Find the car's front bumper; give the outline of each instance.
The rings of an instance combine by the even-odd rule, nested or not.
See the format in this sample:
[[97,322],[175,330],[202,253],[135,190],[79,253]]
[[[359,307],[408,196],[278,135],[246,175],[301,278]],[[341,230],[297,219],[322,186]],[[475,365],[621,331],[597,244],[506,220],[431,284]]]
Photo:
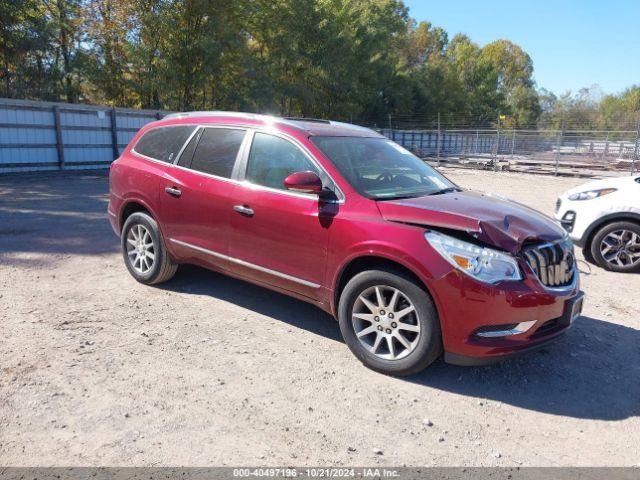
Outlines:
[[[490,363],[524,353],[548,344],[567,330],[579,313],[573,312],[574,303],[581,310],[583,295],[579,288],[579,278],[571,285],[564,289],[546,289],[534,278],[528,277],[519,282],[504,282],[499,285],[487,285],[474,281],[456,270],[438,281],[437,293],[445,354],[445,360],[451,363],[470,365]],[[519,324],[527,324],[527,329],[521,332],[514,328],[508,334],[500,336],[481,336],[483,332],[506,330]],[[458,298],[455,302],[445,302],[445,298]]]
[[[529,337],[507,343],[503,341],[493,345],[485,345],[491,349],[473,354],[462,354],[445,351],[445,362],[457,365],[470,366],[486,365],[536,351],[554,342],[571,327],[574,320],[580,315],[584,294],[580,292],[570,300],[566,302],[565,311],[561,317],[543,322],[530,332]],[[579,305],[574,306],[579,301]]]

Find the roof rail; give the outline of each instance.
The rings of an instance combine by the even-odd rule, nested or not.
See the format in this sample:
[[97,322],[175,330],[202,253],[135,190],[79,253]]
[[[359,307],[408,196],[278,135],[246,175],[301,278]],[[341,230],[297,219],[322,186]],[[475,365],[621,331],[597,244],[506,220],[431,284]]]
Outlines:
[[283,119],[293,121],[311,122],[318,123],[331,124],[331,121],[323,119],[312,118],[302,117],[282,117]]
[[192,111],[190,112],[180,112],[172,113],[164,117],[164,119],[183,118],[195,117],[200,116],[212,116],[221,115],[233,117],[244,118],[259,118],[270,117],[267,115],[241,112],[223,111]]
[[379,133],[369,128],[347,123],[314,118],[296,117],[279,117],[270,115],[255,113],[224,111],[194,111],[190,112],[180,112],[172,113],[164,117],[164,119],[169,119],[211,116],[223,116],[248,119],[264,120],[273,122],[277,122],[290,125],[299,128],[305,129],[299,122],[310,122],[344,127],[370,133]]

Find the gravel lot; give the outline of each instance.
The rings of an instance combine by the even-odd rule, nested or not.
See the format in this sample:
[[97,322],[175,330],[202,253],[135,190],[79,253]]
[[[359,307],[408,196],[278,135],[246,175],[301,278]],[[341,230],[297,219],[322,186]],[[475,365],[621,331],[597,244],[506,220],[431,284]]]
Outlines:
[[[587,296],[584,315],[561,341],[538,353],[492,367],[464,368],[438,363],[417,376],[404,379],[386,377],[363,368],[341,341],[338,326],[330,317],[311,306],[267,290],[194,267],[183,267],[172,281],[160,287],[144,287],[128,275],[106,217],[107,179],[105,174],[74,174],[0,176],[0,465],[61,466],[354,465],[446,465],[619,466],[640,465],[640,275],[611,274],[594,266],[582,280]],[[445,173],[462,186],[503,194],[551,214],[557,194],[585,180],[517,174],[451,170]]]

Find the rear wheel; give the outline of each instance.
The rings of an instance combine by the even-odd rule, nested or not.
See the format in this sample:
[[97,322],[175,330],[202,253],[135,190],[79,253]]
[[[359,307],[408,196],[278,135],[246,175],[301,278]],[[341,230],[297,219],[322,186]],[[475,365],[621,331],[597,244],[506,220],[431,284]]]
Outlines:
[[610,223],[606,225],[596,232],[591,243],[590,250],[591,255],[596,263],[603,268],[609,270],[617,272],[633,272],[640,271],[640,225],[632,222],[622,221]]
[[173,263],[168,255],[160,232],[156,222],[151,216],[144,212],[135,212],[127,218],[122,230],[121,241],[124,260],[131,275],[138,281],[145,284],[157,284],[168,280],[173,277],[177,269],[177,264]]
[[380,372],[393,375],[409,375],[422,370],[438,358],[442,351],[440,324],[436,310],[430,297],[415,281],[399,272],[380,270],[369,270],[355,275],[346,285],[341,295],[339,305],[339,323],[345,341],[351,350],[367,367]]

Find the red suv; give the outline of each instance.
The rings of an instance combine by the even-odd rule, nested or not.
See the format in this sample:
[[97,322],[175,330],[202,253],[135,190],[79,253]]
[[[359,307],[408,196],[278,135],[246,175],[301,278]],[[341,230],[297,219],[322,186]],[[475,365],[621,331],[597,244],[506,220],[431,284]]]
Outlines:
[[566,330],[581,311],[582,300],[572,244],[561,227],[545,216],[522,205],[487,194],[463,190],[402,147],[369,129],[333,121],[279,118],[261,115],[221,112],[174,114],[144,127],[110,169],[109,219],[121,241],[125,263],[134,279],[149,285],[170,280],[180,263],[195,264],[237,277],[315,304],[337,318],[347,345],[366,366],[382,372],[403,376],[421,370],[443,354],[446,361],[459,364],[482,364],[544,345]]

